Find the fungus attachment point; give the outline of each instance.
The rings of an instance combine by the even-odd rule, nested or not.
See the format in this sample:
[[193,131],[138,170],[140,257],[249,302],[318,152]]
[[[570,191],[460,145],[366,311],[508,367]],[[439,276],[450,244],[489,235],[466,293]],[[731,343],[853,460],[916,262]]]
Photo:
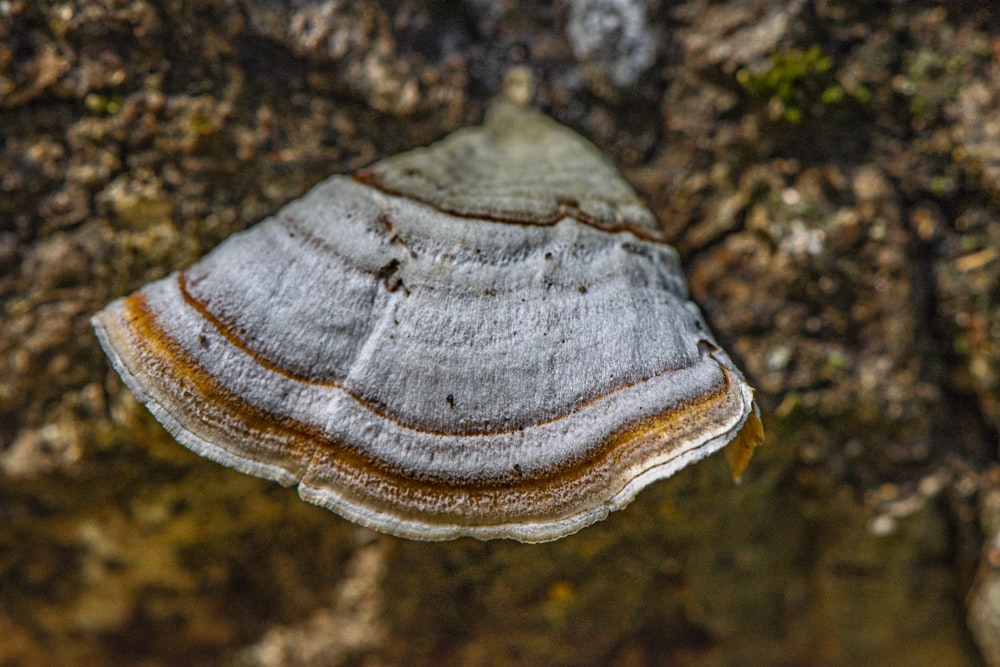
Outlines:
[[523,66],[511,67],[507,72],[503,83],[502,98],[515,105],[522,108],[528,107],[534,99],[535,87],[533,74],[529,68]]
[[531,107],[524,87],[493,105],[482,127],[462,129],[432,146],[385,159],[350,177],[333,176],[265,221],[230,238],[197,263],[113,302],[92,318],[95,330],[114,367],[138,398],[181,443],[205,457],[250,474],[298,487],[300,496],[367,527],[412,539],[509,538],[538,543],[568,535],[627,505],[641,489],[728,445],[734,474],[740,475],[762,434],[751,389],[712,335],[689,295],[675,250],[664,243],[661,228],[627,183],[589,142]]

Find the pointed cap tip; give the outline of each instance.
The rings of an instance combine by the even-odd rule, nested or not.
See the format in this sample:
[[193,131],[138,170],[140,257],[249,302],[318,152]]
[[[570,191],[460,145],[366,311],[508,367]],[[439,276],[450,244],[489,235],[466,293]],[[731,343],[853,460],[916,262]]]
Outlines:
[[499,98],[522,109],[528,107],[533,103],[535,94],[535,79],[532,70],[525,66],[515,66],[507,69]]

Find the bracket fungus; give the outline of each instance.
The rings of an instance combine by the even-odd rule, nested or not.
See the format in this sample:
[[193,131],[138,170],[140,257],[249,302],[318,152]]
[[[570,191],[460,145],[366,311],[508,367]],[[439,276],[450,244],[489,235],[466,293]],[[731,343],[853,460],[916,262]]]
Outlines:
[[764,437],[751,388],[713,336],[689,296],[676,251],[664,242],[658,222],[616,170],[589,142],[532,107],[502,98],[493,104],[482,126],[462,129],[431,146],[383,160],[351,176],[333,176],[261,223],[228,239],[198,262],[110,304],[92,319],[100,342],[123,381],[177,440],[198,454],[251,475],[298,487],[301,497],[369,528],[412,539],[507,538],[540,543],[570,534],[627,505],[642,488],[728,445],[735,476]]

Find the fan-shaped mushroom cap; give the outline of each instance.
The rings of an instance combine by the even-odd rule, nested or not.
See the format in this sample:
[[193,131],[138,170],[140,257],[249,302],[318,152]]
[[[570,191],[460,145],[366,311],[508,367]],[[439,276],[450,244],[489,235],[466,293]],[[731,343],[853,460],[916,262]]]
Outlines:
[[541,541],[564,537],[628,504],[640,489],[733,442],[742,468],[762,436],[751,389],[715,340],[688,294],[675,250],[662,242],[659,226],[628,184],[589,142],[535,110],[499,101],[480,127],[460,130],[437,144],[384,160],[352,177],[333,176],[259,225],[233,236],[197,263],[110,304],[92,319],[102,345],[125,383],[179,442],[204,456],[249,474],[297,486],[302,497],[368,527],[403,537],[437,540],[463,536]]

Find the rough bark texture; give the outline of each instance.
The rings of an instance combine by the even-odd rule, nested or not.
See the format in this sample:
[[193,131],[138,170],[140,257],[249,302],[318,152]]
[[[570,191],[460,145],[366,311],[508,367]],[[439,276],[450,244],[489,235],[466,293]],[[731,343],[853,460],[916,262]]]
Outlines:
[[[3,1],[0,9],[0,664],[501,665],[1000,664],[1000,89],[1000,22],[982,3],[708,0],[664,4],[637,0],[497,1],[177,0]],[[738,487],[730,483],[722,460],[710,460],[644,492],[631,508],[571,538],[544,546],[469,542],[422,544],[375,537],[277,487],[203,461],[169,439],[109,370],[86,321],[105,302],[190,261],[330,175],[432,140],[477,121],[510,65],[534,69],[540,106],[602,147],[642,192],[682,253],[696,299],[758,388],[769,438]]]

